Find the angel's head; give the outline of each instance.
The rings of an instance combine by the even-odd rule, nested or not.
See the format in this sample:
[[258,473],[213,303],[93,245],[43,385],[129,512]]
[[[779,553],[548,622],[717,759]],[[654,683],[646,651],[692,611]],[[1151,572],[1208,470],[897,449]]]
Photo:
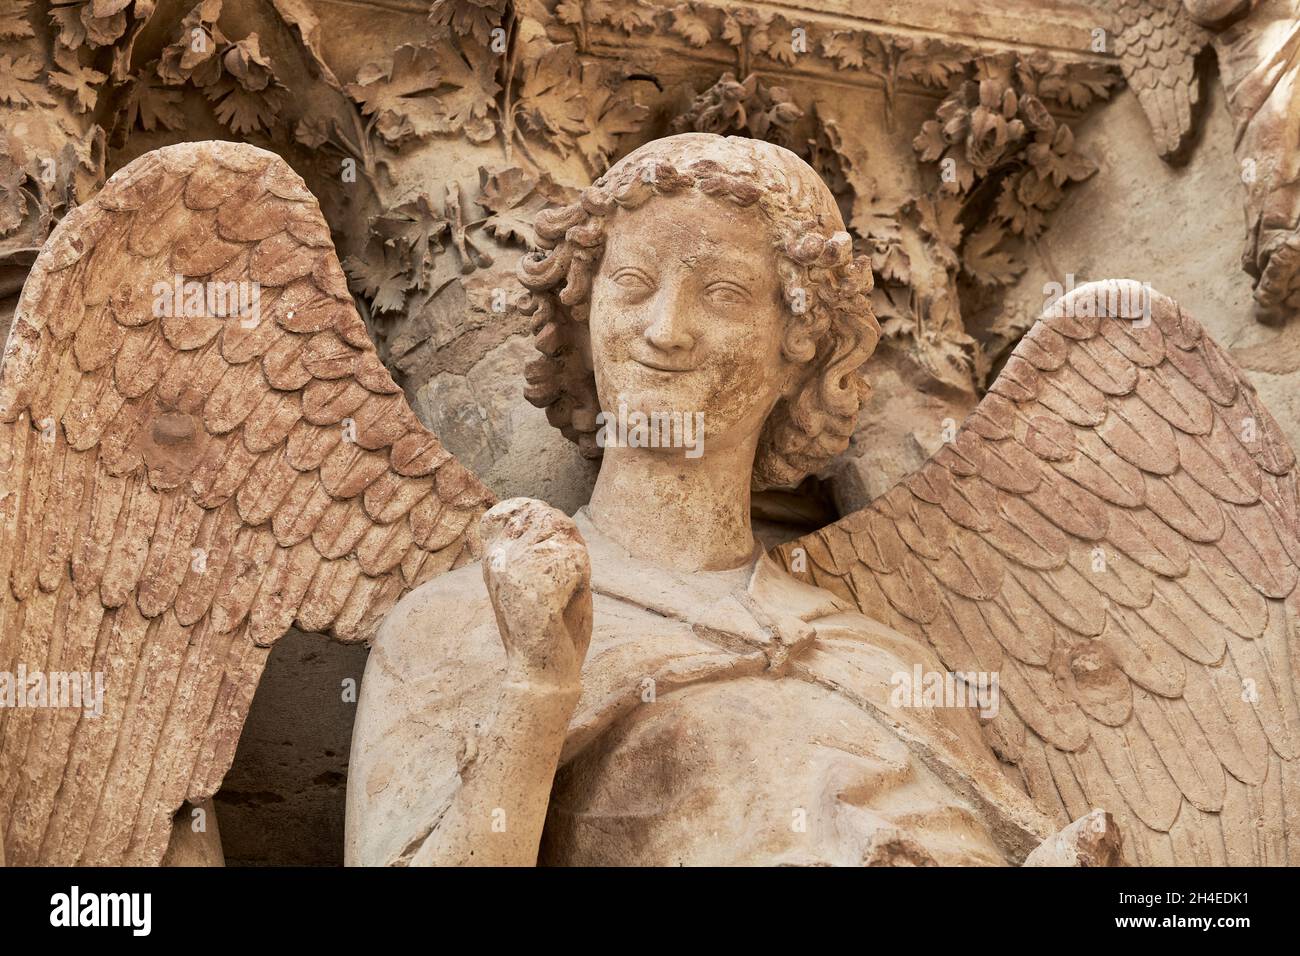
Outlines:
[[755,442],[754,487],[791,486],[846,448],[868,387],[859,371],[878,341],[879,329],[868,300],[873,278],[866,257],[855,257],[834,197],[812,168],[785,148],[752,139],[691,132],[650,142],[615,164],[573,204],[539,214],[535,228],[544,251],[527,256],[520,265],[521,282],[533,293],[537,359],[528,365],[526,396],[589,457],[601,456],[600,420],[616,416],[620,406],[643,412],[689,415],[702,420],[710,448]]

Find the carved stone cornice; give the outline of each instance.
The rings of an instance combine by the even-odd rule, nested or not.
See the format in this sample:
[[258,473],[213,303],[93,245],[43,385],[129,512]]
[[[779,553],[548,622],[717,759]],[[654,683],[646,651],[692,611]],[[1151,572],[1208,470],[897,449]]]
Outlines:
[[949,0],[811,0],[752,3],[739,0],[719,0],[717,5],[767,10],[790,16],[833,23],[903,36],[930,37],[983,50],[1040,50],[1084,61],[1111,62],[1115,57],[1091,52],[1092,28],[1101,23],[1096,5],[1078,0],[1005,0],[997,10],[981,10],[957,7]]
[[[655,66],[676,61],[730,71],[742,77],[751,71],[786,81],[812,80],[855,88],[919,94],[938,99],[946,93],[948,78],[977,57],[1000,52],[1036,58],[1054,69],[1095,81],[1119,73],[1114,54],[1093,52],[1093,31],[1103,23],[1104,11],[1093,5],[1070,0],[1045,5],[1019,0],[994,11],[954,11],[951,4],[933,0],[865,4],[848,0],[754,3],[731,0],[545,0],[554,17],[547,30],[554,40],[573,39],[584,54]],[[1054,112],[1075,114],[1092,96],[1050,102]],[[792,34],[797,28],[804,32],[797,42]]]

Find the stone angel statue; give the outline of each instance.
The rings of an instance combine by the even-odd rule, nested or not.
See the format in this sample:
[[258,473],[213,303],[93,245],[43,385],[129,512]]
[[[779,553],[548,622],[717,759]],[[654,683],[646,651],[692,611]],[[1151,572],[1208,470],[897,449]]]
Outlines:
[[[686,133],[649,143],[622,159],[570,206],[541,213],[535,225],[546,251],[523,261],[520,276],[535,298],[536,361],[526,370],[527,397],[602,467],[591,501],[571,519],[522,499],[500,503],[483,518],[484,561],[440,576],[401,600],[380,629],[366,669],[348,780],[347,861],[356,864],[750,864],[1281,863],[1300,859],[1300,714],[1296,701],[1296,603],[1300,534],[1294,454],[1231,361],[1173,301],[1132,281],[1089,285],[1056,302],[1025,338],[969,422],[931,461],[870,507],[766,556],[749,528],[750,489],[792,485],[845,449],[868,388],[860,373],[877,340],[868,263],[855,255],[828,187],[794,154],[760,141]],[[703,416],[703,450],[671,438],[693,415]],[[959,687],[994,689],[963,707]]]
[[1051,864],[1288,862],[1298,854],[1294,591],[1300,548],[1293,454],[1230,361],[1172,301],[1130,282],[1085,286],[1057,302],[1026,337],[971,420],[927,465],[869,508],[767,556],[749,528],[750,489],[792,485],[845,449],[867,390],[860,370],[877,341],[867,261],[855,256],[830,191],[797,156],[762,141],[685,133],[634,150],[568,206],[539,214],[544,253],[523,260],[540,358],[525,371],[525,395],[602,467],[591,503],[571,518],[527,498],[498,503],[416,420],[379,361],[347,293],[320,211],[300,180],[270,153],[225,142],[169,147],[136,160],[58,227],[29,277],[0,370],[0,669],[106,675],[102,710],[0,708],[0,824],[7,863],[158,863],[186,839],[176,809],[212,795],[227,768],[269,645],[290,626],[373,642],[358,709],[348,784],[347,861],[353,864]]

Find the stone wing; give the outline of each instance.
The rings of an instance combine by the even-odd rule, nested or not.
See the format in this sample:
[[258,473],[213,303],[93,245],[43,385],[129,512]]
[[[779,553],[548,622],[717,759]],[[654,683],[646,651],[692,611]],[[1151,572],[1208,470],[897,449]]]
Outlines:
[[1160,157],[1169,159],[1182,149],[1193,131],[1201,89],[1195,66],[1196,55],[1209,43],[1209,34],[1190,17],[1180,0],[1103,0],[1112,15],[1112,43],[1126,81],[1135,94],[1149,122]]
[[270,646],[292,625],[348,641],[365,640],[401,593],[472,556],[478,517],[492,496],[419,422],[379,359],[353,304],[317,202],[297,175],[275,155],[240,143],[189,143],[148,153],[115,175],[96,198],[73,211],[51,235],[24,288],[0,370],[0,669],[11,675],[103,674],[103,715],[68,707],[0,708],[0,829],[8,864],[153,864],[162,858],[176,808],[214,793],[228,767]]
[[999,674],[1002,707],[983,730],[1007,773],[1063,826],[1099,806],[1120,820],[1130,861],[1143,864],[1300,864],[1300,712],[1297,708],[1297,580],[1300,561],[1300,510],[1294,452],[1230,358],[1170,298],[1148,291],[1149,320],[1141,320],[1142,285],[1126,280],[1085,285],[1057,302],[1020,343],[987,396],[951,443],[874,504],[779,550],[779,558],[798,575],[847,598],[872,617],[931,644],[948,669]]

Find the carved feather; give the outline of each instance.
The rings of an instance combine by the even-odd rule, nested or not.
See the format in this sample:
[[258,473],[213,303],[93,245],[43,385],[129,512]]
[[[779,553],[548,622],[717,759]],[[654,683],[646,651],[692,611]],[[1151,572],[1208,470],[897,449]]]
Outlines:
[[1196,57],[1209,41],[1209,34],[1190,17],[1181,0],[1102,0],[1110,12],[1113,48],[1129,86],[1134,92],[1149,122],[1159,155],[1167,160],[1179,154],[1193,131],[1200,94],[1199,81],[1196,72]]
[[[1053,305],[1016,350],[1035,376],[1018,375],[1014,388],[994,389],[954,440],[902,484],[930,504],[925,543],[895,494],[775,553],[789,567],[792,550],[803,546],[817,564],[816,582],[848,596],[871,594],[873,581],[910,632],[925,637],[949,669],[992,668],[998,656],[1003,704],[1024,727],[1013,746],[994,733],[998,757],[1015,766],[1039,806],[1060,820],[1101,806],[1119,819],[1132,863],[1300,864],[1300,818],[1293,784],[1300,772],[1297,637],[1300,575],[1295,456],[1241,374],[1189,316],[1167,297],[1149,291],[1150,323],[1109,313],[1109,305],[1143,301],[1136,282],[1085,285]],[[821,564],[810,540],[847,540],[855,552]],[[901,586],[915,562],[931,570],[924,588]],[[864,613],[881,619],[879,602],[858,600]],[[988,653],[995,638],[1005,655]]]
[[[12,864],[153,864],[162,858],[178,806],[212,795],[227,770],[269,647],[292,625],[349,640],[366,640],[387,610],[410,587],[473,556],[472,523],[492,497],[420,424],[378,359],[348,295],[319,206],[296,174],[275,155],[238,143],[190,143],[148,153],[115,175],[96,198],[70,213],[50,238],[23,289],[0,375],[0,670],[103,672],[105,711],[0,709],[0,817],[6,861]],[[185,281],[232,284],[258,296],[255,311],[157,309],[159,290]]]

